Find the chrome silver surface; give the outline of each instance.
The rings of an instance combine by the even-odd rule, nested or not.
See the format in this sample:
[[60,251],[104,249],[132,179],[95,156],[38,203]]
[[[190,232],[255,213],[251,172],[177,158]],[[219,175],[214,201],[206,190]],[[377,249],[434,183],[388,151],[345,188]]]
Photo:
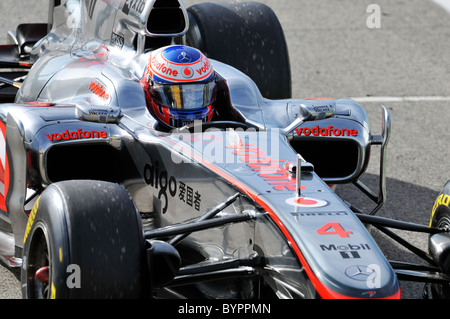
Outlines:
[[[149,227],[159,227],[188,222],[199,217],[237,192],[243,195],[219,213],[236,215],[246,211],[255,212],[256,219],[193,234],[185,244],[194,246],[209,263],[235,258],[244,258],[260,254],[267,263],[260,273],[280,298],[308,297],[308,276],[318,285],[324,285],[359,298],[368,291],[365,282],[355,281],[344,274],[355,262],[351,257],[358,255],[366,264],[378,264],[383,273],[378,292],[382,295],[395,292],[397,282],[392,270],[375,243],[359,220],[326,184],[356,182],[366,169],[372,139],[367,117],[361,106],[351,100],[270,100],[262,97],[255,83],[241,72],[218,61],[211,61],[217,73],[226,80],[230,95],[231,105],[246,123],[252,123],[258,128],[201,131],[190,134],[160,131],[146,107],[145,95],[140,83],[149,55],[145,50],[146,37],[163,36],[180,37],[186,30],[173,34],[155,34],[146,28],[156,1],[141,1],[142,10],[123,11],[127,2],[121,0],[101,1],[70,0],[55,9],[52,31],[33,48],[32,57],[35,62],[19,91],[14,104],[3,105],[0,115],[8,127],[7,138],[14,173],[7,205],[15,236],[15,245],[21,248],[27,216],[24,206],[28,186],[40,191],[77,168],[82,175],[97,163],[99,169],[106,167],[113,157],[92,158],[88,151],[103,148],[125,159],[117,169],[103,172],[105,178],[122,177],[118,182],[127,188],[141,214],[152,214],[154,219]],[[333,166],[333,158],[326,157],[331,176],[320,176],[312,169],[316,163],[310,163],[293,145],[298,142],[329,143],[343,142],[355,147],[355,154],[332,154],[354,163],[344,174],[340,165]],[[332,239],[316,231],[330,221],[329,216],[337,218],[352,235],[351,242],[347,235]],[[86,156],[70,167],[55,165],[77,156],[79,152]],[[300,195],[317,204],[305,208],[299,200]],[[296,176],[288,175],[288,166],[297,162]],[[326,135],[310,134],[316,127],[328,130]],[[331,132],[355,130],[357,134],[343,136]],[[348,250],[359,250],[355,255],[346,255]],[[180,1],[180,8],[186,20],[185,8]],[[388,134],[384,134],[382,145],[386,145]],[[60,158],[56,156],[60,150],[67,150]],[[385,133],[391,127],[386,122]]]

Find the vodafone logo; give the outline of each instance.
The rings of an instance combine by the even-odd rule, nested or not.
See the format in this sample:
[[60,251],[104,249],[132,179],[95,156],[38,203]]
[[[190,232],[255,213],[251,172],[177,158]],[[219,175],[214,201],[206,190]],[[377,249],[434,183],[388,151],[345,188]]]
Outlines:
[[190,47],[182,46],[169,46],[164,48],[157,50],[151,54],[149,66],[149,73],[153,74],[153,77],[162,82],[180,82],[201,81],[209,78],[213,72],[213,68],[209,60],[198,50]]
[[76,140],[89,139],[93,139],[97,138],[104,139],[108,138],[108,135],[106,131],[99,131],[93,130],[91,131],[87,130],[79,129],[75,131],[71,131],[67,130],[65,132],[61,133],[56,133],[46,134],[46,137],[52,142],[64,140]]
[[186,67],[182,69],[182,73],[181,73],[183,77],[187,79],[191,79],[194,75],[194,71],[193,69],[189,67]]
[[355,137],[358,136],[358,131],[355,129],[347,129],[345,128],[341,129],[337,128],[333,128],[331,125],[327,127],[322,128],[317,125],[313,128],[295,128],[295,132],[300,136],[302,135],[307,136],[342,136],[351,136]]
[[298,207],[311,208],[316,208],[323,207],[329,204],[328,203],[328,202],[324,200],[314,198],[306,197],[305,197],[301,196],[303,197],[299,197],[287,198],[286,203],[292,206]]

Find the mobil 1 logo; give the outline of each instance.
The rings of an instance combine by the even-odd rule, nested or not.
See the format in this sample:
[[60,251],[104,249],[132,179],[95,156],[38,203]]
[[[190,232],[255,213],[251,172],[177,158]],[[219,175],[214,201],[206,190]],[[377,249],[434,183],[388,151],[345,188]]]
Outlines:
[[325,252],[338,252],[343,259],[357,259],[361,258],[360,253],[362,251],[367,251],[371,250],[369,245],[366,243],[363,243],[359,244],[347,244],[337,245],[333,244],[325,245],[320,245],[321,250]]

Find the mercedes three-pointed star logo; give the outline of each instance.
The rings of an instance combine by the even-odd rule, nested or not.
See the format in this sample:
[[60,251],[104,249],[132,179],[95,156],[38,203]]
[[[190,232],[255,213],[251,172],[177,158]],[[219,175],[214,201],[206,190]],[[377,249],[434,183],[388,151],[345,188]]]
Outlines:
[[184,51],[182,52],[181,52],[179,56],[177,58],[178,62],[181,63],[188,63],[192,62],[192,58],[189,54]]
[[370,276],[376,276],[375,271],[376,270],[371,267],[370,267],[363,265],[354,265],[347,268],[346,267],[345,273],[349,278],[360,281],[367,281]]

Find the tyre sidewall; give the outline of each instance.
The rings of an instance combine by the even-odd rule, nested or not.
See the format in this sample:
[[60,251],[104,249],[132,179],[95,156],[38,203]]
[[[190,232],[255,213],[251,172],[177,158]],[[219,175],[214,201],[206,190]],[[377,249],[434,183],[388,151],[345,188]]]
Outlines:
[[[52,266],[49,279],[49,284],[51,285],[50,296],[52,299],[61,298],[69,298],[69,290],[66,282],[67,278],[67,268],[70,263],[69,245],[69,241],[66,220],[60,196],[53,190],[49,190],[40,197],[35,204],[30,214],[24,240],[23,263],[26,264],[31,253],[30,246],[38,233],[42,231],[45,236],[49,254],[48,259]],[[21,277],[22,285],[22,294],[23,298],[29,298],[29,288],[27,284],[27,269],[22,269]],[[49,211],[49,207],[53,207],[52,212]]]
[[[442,227],[443,221],[446,225],[450,225],[450,183],[447,183],[437,198],[435,202],[433,207],[429,227]],[[437,299],[446,299],[450,298],[450,284],[447,283],[446,285],[438,284],[430,284],[431,294],[432,298]]]
[[[139,217],[135,206],[127,191],[117,184],[95,181],[72,181],[53,184],[46,189],[35,205],[29,218],[24,245],[24,266],[22,270],[22,284],[27,282],[27,261],[34,235],[42,230],[47,234],[47,246],[49,251],[51,294],[51,298],[139,298],[143,294],[146,275],[143,232]],[[23,297],[28,299],[27,285],[22,288]],[[75,277],[74,268],[79,270],[79,278]]]
[[450,183],[448,182],[444,187],[442,191],[436,199],[432,210],[430,222],[430,227],[436,227],[441,220],[446,218],[450,220]]

